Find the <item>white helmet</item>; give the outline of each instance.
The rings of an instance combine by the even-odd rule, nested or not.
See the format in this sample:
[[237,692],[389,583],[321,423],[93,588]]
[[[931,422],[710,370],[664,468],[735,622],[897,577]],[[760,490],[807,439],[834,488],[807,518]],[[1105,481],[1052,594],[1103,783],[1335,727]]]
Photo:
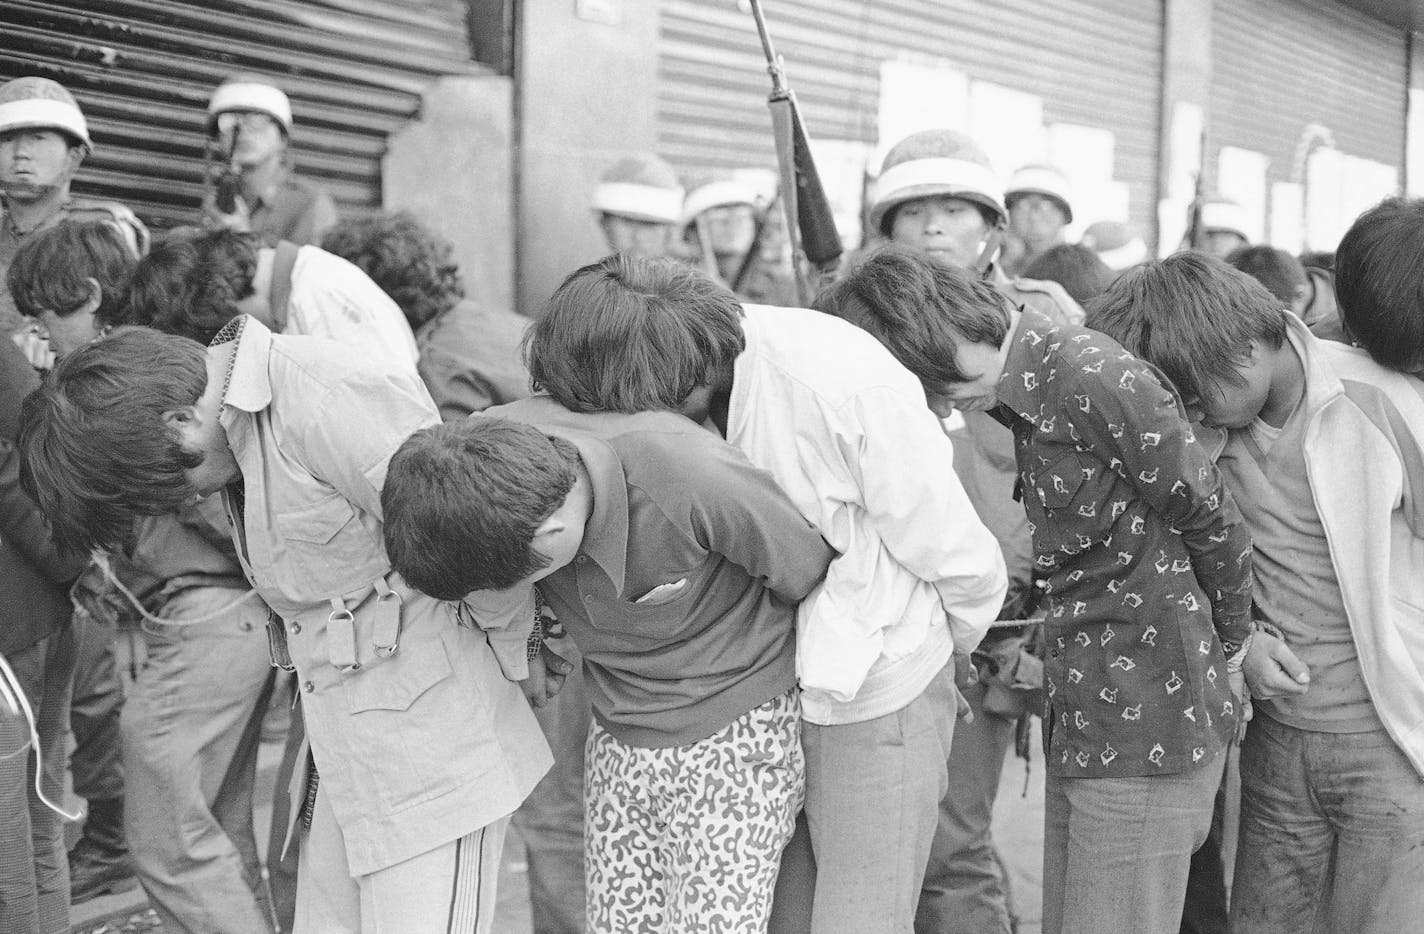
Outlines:
[[622,159],[604,173],[592,195],[592,208],[596,212],[656,223],[676,224],[682,219],[684,191],[673,168],[663,159],[651,154],[643,154]]
[[950,196],[972,202],[993,212],[999,224],[1007,221],[1002,199],[1002,185],[983,150],[969,137],[952,129],[921,131],[901,140],[886,155],[872,194],[869,218],[871,227],[888,236],[886,226],[894,208],[908,201],[931,196]]
[[240,75],[228,79],[216,89],[208,105],[208,127],[210,135],[216,131],[217,117],[222,113],[238,111],[263,113],[275,120],[289,136],[293,123],[290,101],[285,93],[265,78],[249,75]]
[[50,129],[62,132],[87,149],[93,149],[86,121],[74,97],[60,84],[50,79],[30,76],[17,78],[0,85],[0,133],[25,129]]
[[1067,178],[1057,168],[1047,165],[1028,165],[1017,170],[1010,179],[1005,192],[1005,204],[1011,209],[1020,196],[1031,194],[1038,194],[1055,201],[1064,213],[1068,223],[1073,220],[1072,205]]
[[684,227],[692,223],[698,215],[712,208],[738,204],[757,205],[758,193],[754,187],[742,181],[734,180],[714,180],[695,187],[688,192],[682,210],[681,223]]
[[1246,231],[1249,221],[1245,209],[1238,203],[1224,199],[1212,199],[1203,204],[1201,211],[1201,226],[1203,231],[1220,231],[1236,233],[1244,240],[1251,240]]

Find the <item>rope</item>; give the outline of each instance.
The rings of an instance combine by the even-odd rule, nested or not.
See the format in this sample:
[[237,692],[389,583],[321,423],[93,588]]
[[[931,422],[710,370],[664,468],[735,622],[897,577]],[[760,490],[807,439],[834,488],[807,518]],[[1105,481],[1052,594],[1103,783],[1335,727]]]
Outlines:
[[96,552],[93,556],[94,563],[102,572],[107,581],[125,598],[136,612],[146,621],[168,626],[201,624],[215,621],[228,614],[248,600],[256,596],[256,590],[247,590],[239,597],[204,616],[188,618],[159,616],[147,610],[139,599],[118,577],[113,571],[107,554]]
[[35,755],[35,770],[34,787],[39,801],[57,814],[69,821],[78,821],[84,816],[82,810],[71,814],[49,799],[42,788],[43,761],[36,720],[25,693],[17,678],[5,657],[0,654],[0,701],[16,715],[24,717],[29,737],[18,749],[0,756],[0,760],[14,758],[32,747]]

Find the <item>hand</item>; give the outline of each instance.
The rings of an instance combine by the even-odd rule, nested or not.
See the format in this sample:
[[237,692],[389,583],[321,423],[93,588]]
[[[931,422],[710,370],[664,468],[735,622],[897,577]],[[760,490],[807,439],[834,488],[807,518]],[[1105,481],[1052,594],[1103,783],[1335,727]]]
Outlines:
[[529,676],[518,684],[529,703],[536,708],[543,708],[558,694],[572,668],[572,664],[551,650],[547,645],[542,645],[538,656],[528,662]]
[[53,367],[55,360],[55,355],[50,348],[47,336],[38,325],[28,325],[13,333],[12,340],[25,356],[30,365],[37,370],[47,370]]
[[1264,699],[1303,694],[1308,690],[1310,677],[1308,668],[1295,654],[1284,641],[1264,631],[1257,631],[1243,664],[1242,670],[1253,697]]
[[244,232],[251,230],[251,211],[241,194],[234,197],[235,208],[231,213],[225,213],[218,208],[215,193],[211,191],[206,195],[203,204],[203,212],[208,227]]
[[1244,672],[1228,672],[1228,683],[1237,703],[1239,712],[1236,736],[1236,742],[1240,743],[1244,738],[1247,726],[1253,717],[1253,709],[1251,695],[1247,688]]

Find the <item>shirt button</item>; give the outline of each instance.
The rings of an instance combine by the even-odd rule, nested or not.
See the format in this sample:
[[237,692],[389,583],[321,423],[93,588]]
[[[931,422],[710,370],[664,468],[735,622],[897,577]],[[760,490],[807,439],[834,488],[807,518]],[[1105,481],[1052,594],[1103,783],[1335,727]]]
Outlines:
[[579,554],[575,560],[580,564],[586,564],[589,560],[588,556],[583,554]]
[[586,595],[584,598],[584,602],[587,604],[593,604],[595,601],[595,597],[592,595]]
[[307,693],[312,693],[315,689],[315,684],[311,681],[307,681],[302,684],[303,690]]
[[245,620],[240,623],[240,629],[245,632],[250,631],[254,628],[252,622]]
[[291,634],[295,635],[300,633],[302,629],[300,622],[292,622],[290,625],[289,630]]

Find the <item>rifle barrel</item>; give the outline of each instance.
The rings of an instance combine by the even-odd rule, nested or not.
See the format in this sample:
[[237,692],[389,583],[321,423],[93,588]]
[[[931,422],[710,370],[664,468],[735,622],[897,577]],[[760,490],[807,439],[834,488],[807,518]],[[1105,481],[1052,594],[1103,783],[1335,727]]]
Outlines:
[[780,58],[776,54],[759,0],[750,0],[751,8],[767,63],[767,69],[772,79],[773,85],[773,96],[780,96],[786,93],[785,80]]

